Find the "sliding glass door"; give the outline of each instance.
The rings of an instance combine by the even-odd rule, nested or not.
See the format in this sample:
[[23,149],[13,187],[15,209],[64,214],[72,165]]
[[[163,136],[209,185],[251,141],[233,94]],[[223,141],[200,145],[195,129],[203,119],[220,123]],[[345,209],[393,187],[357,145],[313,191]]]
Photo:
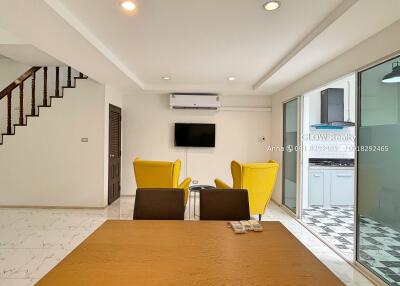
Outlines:
[[357,261],[391,285],[400,285],[400,152],[400,56],[363,71],[359,73],[359,91],[358,168],[357,255]]
[[296,214],[297,196],[297,144],[298,132],[297,134],[298,126],[298,99],[295,99],[284,104],[283,109],[283,128],[284,126],[283,135],[283,144],[284,148],[283,155],[283,166],[282,199],[282,203],[288,208]]

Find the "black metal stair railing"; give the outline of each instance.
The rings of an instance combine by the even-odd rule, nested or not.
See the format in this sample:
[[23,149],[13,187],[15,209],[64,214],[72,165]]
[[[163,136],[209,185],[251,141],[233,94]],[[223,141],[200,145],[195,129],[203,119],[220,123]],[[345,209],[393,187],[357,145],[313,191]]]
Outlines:
[[[66,77],[66,83],[64,86],[61,82],[60,75],[60,67],[54,67],[54,84],[52,92],[55,95],[48,96],[49,86],[48,88],[49,71],[49,67],[32,67],[25,72],[1,91],[0,92],[0,103],[6,101],[6,115],[0,114],[0,120],[5,120],[6,126],[5,130],[0,130],[1,139],[0,146],[3,142],[3,135],[15,135],[15,126],[26,126],[27,117],[38,116],[41,107],[51,107],[51,98],[59,98],[63,97],[63,92],[64,88],[75,88],[76,79],[87,79],[87,77],[81,73],[74,70],[75,75],[74,77],[72,68],[68,66],[65,73]],[[17,91],[19,97],[18,118],[17,123],[13,123],[13,115],[12,111],[13,99]],[[24,91],[30,79],[31,83],[30,98],[26,98]],[[24,105],[26,100],[30,100],[30,111],[26,112],[24,110]],[[42,90],[39,90],[38,83],[38,78],[39,72],[42,81],[41,84]],[[38,104],[37,98],[40,91],[43,100]]]

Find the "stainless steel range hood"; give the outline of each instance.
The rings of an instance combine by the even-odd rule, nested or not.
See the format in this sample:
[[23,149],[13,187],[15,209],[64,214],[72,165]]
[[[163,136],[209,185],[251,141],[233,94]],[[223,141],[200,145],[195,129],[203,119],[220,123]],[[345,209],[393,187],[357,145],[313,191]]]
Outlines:
[[321,91],[321,123],[319,126],[337,126],[339,127],[352,126],[356,125],[352,122],[344,121],[344,88],[329,88]]

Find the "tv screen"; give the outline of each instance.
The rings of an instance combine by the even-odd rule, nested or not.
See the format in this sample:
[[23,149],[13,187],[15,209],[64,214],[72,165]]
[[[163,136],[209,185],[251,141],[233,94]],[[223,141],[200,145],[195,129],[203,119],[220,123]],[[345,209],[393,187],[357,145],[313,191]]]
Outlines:
[[215,147],[215,124],[209,124],[179,123],[175,123],[175,146],[192,147]]

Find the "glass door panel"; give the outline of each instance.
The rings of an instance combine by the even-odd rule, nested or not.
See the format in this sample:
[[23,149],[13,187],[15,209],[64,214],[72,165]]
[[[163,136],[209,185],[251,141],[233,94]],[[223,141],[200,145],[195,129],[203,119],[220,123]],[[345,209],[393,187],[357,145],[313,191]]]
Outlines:
[[[400,177],[399,173],[400,161],[400,94],[399,71],[396,78],[396,62],[400,60],[400,56],[359,73],[359,115],[358,138],[358,185],[357,238],[357,261],[391,285],[400,285]],[[390,78],[388,83],[383,82],[385,78]]]
[[297,125],[298,118],[298,98],[284,104],[283,109],[284,118],[283,143],[284,148],[283,157],[283,185],[282,183],[283,193],[282,202],[284,205],[295,213],[296,213],[297,195],[297,134],[298,124]]

